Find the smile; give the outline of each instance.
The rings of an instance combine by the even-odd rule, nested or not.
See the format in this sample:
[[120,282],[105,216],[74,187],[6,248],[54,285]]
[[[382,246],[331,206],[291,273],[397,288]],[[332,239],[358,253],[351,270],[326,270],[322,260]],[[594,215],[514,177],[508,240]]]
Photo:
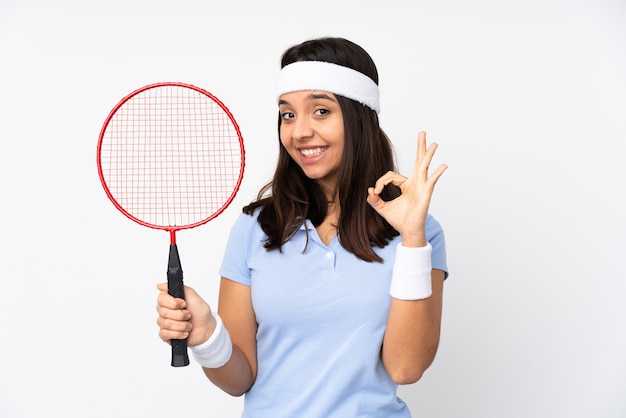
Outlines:
[[305,149],[300,149],[300,152],[306,157],[313,157],[321,154],[325,152],[328,148],[329,147],[319,147],[315,148]]

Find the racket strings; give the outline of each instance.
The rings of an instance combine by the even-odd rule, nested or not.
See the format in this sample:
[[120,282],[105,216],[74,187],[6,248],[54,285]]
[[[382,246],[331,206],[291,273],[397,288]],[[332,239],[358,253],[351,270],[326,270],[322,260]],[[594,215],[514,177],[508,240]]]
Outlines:
[[199,223],[219,212],[239,185],[242,157],[239,133],[229,115],[221,106],[209,97],[192,89],[175,86],[163,86],[144,91],[130,98],[111,117],[102,141],[100,158],[104,176],[112,197],[132,216],[151,225],[162,226],[185,226]]

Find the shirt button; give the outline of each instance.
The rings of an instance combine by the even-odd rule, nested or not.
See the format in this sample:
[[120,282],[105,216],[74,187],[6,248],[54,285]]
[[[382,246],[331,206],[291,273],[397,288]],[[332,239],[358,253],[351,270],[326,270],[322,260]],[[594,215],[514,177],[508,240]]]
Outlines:
[[333,258],[334,255],[332,251],[331,253],[330,251],[326,253],[326,258],[329,259]]

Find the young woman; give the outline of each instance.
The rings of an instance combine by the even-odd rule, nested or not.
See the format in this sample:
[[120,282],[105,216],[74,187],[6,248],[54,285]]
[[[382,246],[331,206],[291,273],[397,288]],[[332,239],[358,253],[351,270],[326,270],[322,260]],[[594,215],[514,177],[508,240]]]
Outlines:
[[447,272],[444,237],[440,225],[428,212],[434,185],[446,168],[445,164],[428,173],[437,144],[426,145],[425,132],[418,133],[416,164],[409,178],[397,173],[390,141],[379,126],[378,75],[374,62],[363,48],[342,38],[320,38],[291,47],[283,55],[277,95],[280,152],[273,180],[261,189],[257,200],[246,206],[233,227],[222,264],[218,315],[192,288],[185,288],[186,300],[169,297],[166,284],[159,284],[158,305],[160,336],[164,341],[187,338],[194,357],[212,382],[233,396],[245,395],[244,417],[411,417],[406,404],[396,396],[397,385],[416,382],[433,361],[439,343],[443,285]]

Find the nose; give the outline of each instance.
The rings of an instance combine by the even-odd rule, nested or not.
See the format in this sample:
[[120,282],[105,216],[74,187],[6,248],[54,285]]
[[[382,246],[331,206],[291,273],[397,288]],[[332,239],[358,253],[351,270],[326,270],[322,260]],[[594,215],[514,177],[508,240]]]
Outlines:
[[309,120],[305,117],[297,117],[292,124],[293,129],[291,135],[293,140],[301,141],[305,140],[313,135],[313,129],[311,124]]

